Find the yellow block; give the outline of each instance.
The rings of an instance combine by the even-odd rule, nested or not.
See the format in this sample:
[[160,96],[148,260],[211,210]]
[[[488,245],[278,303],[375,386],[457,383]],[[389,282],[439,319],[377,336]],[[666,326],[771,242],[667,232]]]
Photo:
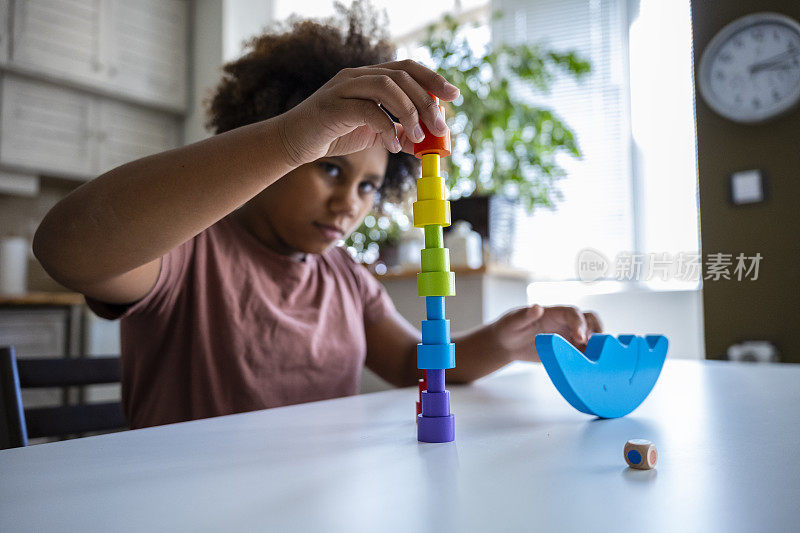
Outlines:
[[450,202],[445,200],[420,200],[413,203],[413,219],[415,227],[424,227],[430,225],[440,225],[444,227],[449,226],[451,222]]
[[440,156],[437,154],[424,154],[422,157],[422,177],[439,177],[440,173]]
[[417,180],[417,200],[446,200],[446,188],[444,178],[438,177],[423,177]]

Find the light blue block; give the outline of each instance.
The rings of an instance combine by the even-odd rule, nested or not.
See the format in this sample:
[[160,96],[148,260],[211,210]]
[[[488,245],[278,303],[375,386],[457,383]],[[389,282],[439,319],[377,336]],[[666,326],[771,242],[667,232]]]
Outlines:
[[427,319],[445,319],[445,308],[444,297],[440,296],[428,296],[426,299],[426,303]]
[[433,345],[425,344],[417,344],[418,369],[450,369],[455,367],[455,346],[453,342],[448,344],[437,344]]
[[431,320],[422,320],[422,342],[427,345],[444,344],[450,344],[450,320],[437,319]]
[[617,338],[610,335],[596,334],[590,338],[585,351],[585,355],[558,334],[540,334],[535,337],[536,350],[550,378],[563,397],[577,410],[603,418],[615,418],[624,416],[637,408],[647,397],[657,381],[664,363],[668,347],[668,339],[660,335],[649,335],[645,337],[621,335]]

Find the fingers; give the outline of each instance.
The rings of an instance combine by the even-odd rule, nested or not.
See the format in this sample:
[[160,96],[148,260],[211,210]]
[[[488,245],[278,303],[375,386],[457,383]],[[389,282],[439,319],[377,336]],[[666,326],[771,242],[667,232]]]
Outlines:
[[[411,123],[417,124],[419,118],[414,114],[418,114],[432,133],[441,136],[447,132],[446,125],[435,102],[428,92],[444,101],[451,101],[457,98],[460,93],[457,87],[448,82],[443,76],[413,60],[407,59],[363,67],[343,69],[339,74],[341,77],[353,79],[369,75],[385,76],[395,82],[416,107],[412,110],[408,107],[408,103],[401,98],[393,104],[382,99],[375,99],[376,94],[382,97],[381,87],[374,88],[379,92],[361,96],[371,98],[387,107],[390,112],[397,117],[409,133],[409,137],[416,142],[422,141]],[[384,79],[383,83],[388,89],[389,85]]]
[[592,312],[584,312],[584,317],[587,324],[587,337],[591,335],[597,333],[602,333],[603,329],[602,324],[596,314]]
[[343,82],[338,92],[342,98],[370,100],[382,106],[397,119],[412,142],[420,142],[425,136],[419,124],[421,118],[434,135],[444,135],[447,131],[447,126],[435,101],[407,72],[385,68],[374,68],[364,67],[356,70],[359,74]]
[[518,321],[517,328],[524,329],[530,328],[531,324],[539,320],[544,314],[545,310],[541,305],[535,304],[535,305],[522,308],[518,310],[517,315]]
[[380,135],[382,143],[387,150],[393,153],[399,152],[402,147],[398,138],[394,123],[392,121],[385,112],[380,109],[375,103],[367,100],[353,99],[347,101],[347,105],[350,109],[345,111],[347,114],[354,113],[358,119],[358,123],[353,125],[354,127],[366,125]]
[[502,327],[511,331],[517,331],[529,329],[531,324],[541,318],[544,313],[544,308],[538,305],[515,308],[507,312],[496,321],[502,323]]
[[400,124],[396,124],[397,136],[400,142],[402,151],[409,154],[414,155],[414,142],[405,133],[404,127]]
[[[396,116],[412,135],[410,136],[414,142],[419,142],[424,138],[422,130],[409,129],[407,122],[412,123],[416,126],[421,117],[429,131],[435,135],[444,136],[448,130],[446,124],[438,106],[434,100],[417,80],[405,70],[396,70],[389,68],[374,68],[369,71],[375,74],[387,76],[395,82],[412,103],[412,107],[408,109],[398,109],[399,112],[407,115],[406,120],[389,106],[390,112]],[[381,102],[386,106],[386,102]]]
[[576,307],[570,306],[554,306],[547,309],[558,315],[558,319],[562,326],[562,330],[565,334],[565,338],[578,347],[585,345],[588,339],[587,330],[587,322],[583,315]]
[[541,305],[535,304],[527,308],[528,316],[529,320],[537,320],[543,316],[544,312],[544,308]]
[[[444,101],[453,101],[459,96],[460,92],[458,88],[450,83],[441,75],[419,63],[410,59],[401,60],[383,63],[363,68],[381,68],[405,71],[427,92],[429,92]],[[355,69],[346,69],[350,75],[357,75],[356,71],[360,70],[360,67]]]

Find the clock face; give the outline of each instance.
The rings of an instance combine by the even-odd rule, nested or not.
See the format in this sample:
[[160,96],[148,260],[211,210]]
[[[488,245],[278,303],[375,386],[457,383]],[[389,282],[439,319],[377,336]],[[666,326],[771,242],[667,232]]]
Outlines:
[[795,106],[800,100],[800,24],[786,16],[774,13],[759,13],[741,18],[725,27],[710,42],[702,57],[699,74],[699,86],[701,94],[711,108],[721,115],[738,122],[756,123],[781,115]]

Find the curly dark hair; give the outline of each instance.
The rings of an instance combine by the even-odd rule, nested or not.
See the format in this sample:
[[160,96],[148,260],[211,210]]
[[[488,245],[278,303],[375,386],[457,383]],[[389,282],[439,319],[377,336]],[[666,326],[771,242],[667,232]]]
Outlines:
[[[287,28],[281,25],[246,42],[247,51],[242,57],[223,66],[223,78],[208,103],[208,120],[206,125],[217,134],[276,116],[290,109],[308,97],[342,69],[375,64],[394,60],[395,49],[387,39],[379,16],[368,3],[358,0],[348,8],[336,3],[338,15],[323,22],[311,20],[290,20]],[[415,156],[401,152],[396,154],[390,153],[383,185],[378,192],[377,199],[393,202],[401,201],[411,187],[420,167],[420,162]]]

